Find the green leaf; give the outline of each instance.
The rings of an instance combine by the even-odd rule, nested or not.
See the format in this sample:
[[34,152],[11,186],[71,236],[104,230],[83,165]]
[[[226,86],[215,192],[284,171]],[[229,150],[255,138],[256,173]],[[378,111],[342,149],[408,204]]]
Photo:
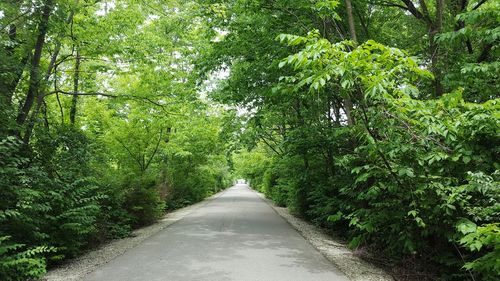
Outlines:
[[462,219],[456,224],[456,228],[460,233],[464,234],[468,234],[476,231],[477,227],[477,225],[471,221],[467,219]]
[[339,211],[340,212],[338,212],[334,215],[332,215],[328,216],[327,220],[330,222],[336,222],[340,220],[341,220],[341,219],[343,215],[343,213]]

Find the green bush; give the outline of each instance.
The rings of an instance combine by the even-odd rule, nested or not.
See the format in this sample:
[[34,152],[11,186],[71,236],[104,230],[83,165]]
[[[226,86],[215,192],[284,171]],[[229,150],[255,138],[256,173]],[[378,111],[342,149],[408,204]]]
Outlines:
[[475,253],[477,258],[467,262],[464,266],[465,269],[470,270],[477,273],[481,280],[495,280],[500,274],[500,265],[499,261],[500,253],[500,223],[491,223],[479,226],[468,220],[462,220],[457,225],[457,230],[464,235],[459,241],[461,245],[467,248],[470,252]]
[[167,171],[169,182],[167,190],[167,205],[169,209],[177,209],[193,203],[199,202],[208,196],[229,186],[230,175],[227,163],[225,157],[218,155],[214,155],[192,154],[190,153],[185,155],[181,154],[175,155],[169,161],[170,165]]
[[[256,182],[263,181],[266,194],[280,205],[287,205],[306,218],[340,232],[349,239],[351,248],[364,247],[391,258],[394,265],[410,258],[424,265],[422,270],[438,274],[442,280],[463,280],[475,275],[485,280],[493,280],[498,276],[497,267],[493,266],[498,260],[497,225],[500,214],[500,187],[498,177],[500,150],[498,98],[481,103],[465,102],[461,89],[434,99],[422,99],[423,95],[414,85],[426,80],[430,75],[402,51],[369,41],[355,47],[349,42],[333,43],[321,37],[318,31],[312,31],[305,37],[284,34],[278,37],[292,47],[306,45],[303,49],[281,61],[280,66],[290,66],[294,74],[282,77],[272,91],[273,95],[283,95],[282,102],[290,102],[289,106],[300,112],[286,120],[290,124],[278,147],[284,151],[259,162],[254,166],[266,165],[266,171],[257,176]],[[332,99],[342,100],[347,96],[356,104],[351,111],[351,125],[332,118]],[[457,222],[469,221],[473,225],[467,233],[457,231]],[[275,123],[275,112],[265,113],[272,132],[282,121]]]
[[110,185],[102,187],[101,191],[105,197],[101,202],[101,207],[102,211],[97,220],[97,226],[98,232],[94,235],[93,240],[97,243],[101,243],[108,239],[114,239],[127,237],[131,233],[134,218],[132,216],[125,208],[126,193],[124,188],[121,186]]
[[[175,163],[179,165],[167,168],[163,165],[138,172],[133,161],[126,162],[120,167],[113,166],[106,162],[106,157],[110,152],[101,147],[101,143],[91,139],[81,131],[71,126],[54,126],[54,135],[47,134],[44,128],[35,128],[35,134],[30,146],[26,145],[16,137],[5,137],[0,142],[0,280],[22,280],[41,277],[45,272],[47,267],[66,258],[75,256],[103,241],[128,236],[132,228],[152,224],[165,213],[167,199],[170,206],[179,207],[196,202],[223,188],[229,175],[224,156],[197,154],[197,165],[184,157],[178,157]],[[169,170],[162,179],[157,172],[160,167]],[[160,187],[166,189],[167,195],[160,193]]]
[[[465,103],[458,93],[445,96],[438,100],[420,101],[409,98],[395,99],[371,108],[367,113],[378,135],[376,139],[364,131],[362,126],[351,128],[349,139],[355,139],[358,145],[354,151],[337,146],[335,169],[332,174],[320,168],[327,164],[313,155],[316,149],[310,141],[309,171],[300,167],[301,158],[284,157],[275,160],[262,177],[266,194],[278,204],[291,206],[310,219],[322,225],[343,229],[351,241],[351,248],[366,245],[400,259],[406,256],[414,256],[442,266],[441,272],[450,279],[464,277],[466,273],[452,273],[459,268],[470,270],[485,280],[493,280],[498,274],[498,229],[497,220],[500,215],[500,186],[498,180],[498,132],[498,122],[495,118],[496,101],[479,104]],[[456,231],[457,221],[469,221],[472,226],[465,231],[462,223],[458,228],[463,232]],[[309,180],[309,188],[299,184],[304,177]],[[455,241],[464,246],[458,252]],[[439,255],[428,256],[429,252],[439,251]],[[303,210],[293,205],[303,204]],[[306,202],[296,202],[304,197]],[[466,261],[465,267],[462,258]]]
[[36,247],[27,249],[24,244],[18,244],[9,242],[10,236],[0,236],[0,280],[11,281],[21,281],[41,277],[46,271],[46,261],[44,257],[47,254],[55,251],[55,248],[43,246]]
[[[4,253],[6,257],[3,266],[14,272],[19,271],[19,276],[40,274],[44,273],[46,260],[56,261],[65,256],[74,256],[87,246],[89,240],[96,231],[95,222],[101,211],[99,203],[104,197],[97,192],[98,188],[94,181],[90,178],[75,179],[50,176],[49,172],[53,172],[51,167],[47,172],[38,161],[31,161],[24,156],[23,144],[13,137],[4,139],[0,143],[1,164],[0,173],[0,223],[0,236],[9,237],[10,243]],[[25,260],[17,260],[23,256]]]
[[158,191],[153,188],[143,187],[135,188],[127,195],[125,202],[125,207],[128,212],[132,217],[132,219],[134,226],[139,226],[148,225],[154,222],[161,217],[164,213],[165,207],[165,203],[160,197]]

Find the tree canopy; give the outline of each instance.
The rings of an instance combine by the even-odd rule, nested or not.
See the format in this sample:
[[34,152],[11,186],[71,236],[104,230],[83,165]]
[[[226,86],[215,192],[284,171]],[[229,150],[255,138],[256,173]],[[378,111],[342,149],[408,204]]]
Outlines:
[[229,185],[236,178],[245,178],[274,202],[348,240],[350,247],[359,249],[363,256],[388,269],[397,280],[495,280],[500,274],[500,132],[499,128],[500,2],[492,0],[271,0],[38,0],[0,1],[0,280],[22,280],[41,277],[48,268],[108,240],[127,236],[131,229],[156,222],[166,211],[197,202]]

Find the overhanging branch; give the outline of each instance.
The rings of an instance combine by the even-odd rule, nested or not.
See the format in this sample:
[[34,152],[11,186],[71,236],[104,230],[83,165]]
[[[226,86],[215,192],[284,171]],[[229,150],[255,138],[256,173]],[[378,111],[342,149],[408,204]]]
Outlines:
[[55,91],[53,91],[46,94],[45,96],[48,96],[54,94],[61,94],[73,96],[99,96],[115,98],[121,97],[120,96],[98,92],[79,93],[70,92],[59,90]]

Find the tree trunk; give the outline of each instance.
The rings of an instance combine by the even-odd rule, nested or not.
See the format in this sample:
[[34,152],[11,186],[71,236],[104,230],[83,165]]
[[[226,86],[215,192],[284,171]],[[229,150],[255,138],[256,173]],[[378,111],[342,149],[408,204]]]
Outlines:
[[[16,59],[16,49],[20,49],[23,50],[22,42],[18,38],[17,25],[13,22],[8,27],[8,37],[10,42],[11,43],[5,46],[3,55],[5,56],[5,64],[0,66],[0,73],[9,73],[8,77],[0,77],[0,103],[5,106],[5,109],[12,110],[12,98],[17,87],[22,77],[23,72],[30,59],[30,51],[25,51],[20,59]],[[8,1],[10,7],[11,4],[12,11],[21,11],[21,6],[23,1]]]
[[345,0],[347,16],[348,18],[348,22],[349,30],[351,37],[352,40],[357,43],[358,42],[357,37],[354,21],[352,5],[351,0]]
[[[458,14],[465,12],[467,8],[468,0],[460,0],[458,4],[457,3],[458,6],[455,14],[455,18]],[[466,38],[465,41],[465,45],[469,54],[473,54],[473,49],[472,44],[469,38]],[[456,23],[454,31],[458,31],[462,29],[465,28],[465,23],[463,20],[460,20]]]
[[16,62],[12,59],[15,50],[17,46],[17,30],[15,25],[9,26],[9,31],[8,35],[11,42],[11,44],[5,48],[5,53],[7,61],[5,65],[0,66],[0,73],[11,73],[12,75],[11,79],[7,79],[4,77],[0,78],[0,90],[1,88],[0,99],[1,97],[0,103],[3,107],[10,108],[12,105],[12,98],[15,90],[22,76],[23,69],[26,64],[28,60],[28,54],[24,56],[20,61]]
[[79,86],[80,62],[81,59],[79,51],[77,48],[76,55],[74,74],[74,85],[73,94],[70,112],[70,124],[72,125],[76,124],[75,123],[77,108],[78,96]]
[[442,30],[443,19],[444,7],[444,0],[436,0],[436,18],[434,22],[429,24],[429,31],[428,35],[429,37],[429,41],[431,61],[431,70],[434,75],[434,83],[435,97],[440,97],[444,92],[443,86],[441,82],[442,78],[442,73],[440,67],[439,68],[440,52],[439,47],[436,41],[436,37]]
[[[42,83],[40,81],[40,85],[38,87],[37,95],[36,99],[37,101],[35,109],[30,116],[28,124],[26,128],[23,140],[25,144],[28,144],[34,127],[41,108],[45,106],[44,101],[45,92],[45,88],[46,87],[41,87]],[[61,47],[61,42],[57,41],[51,58],[44,77],[43,80],[43,86],[47,83],[52,73],[52,70],[56,67],[56,63]],[[75,11],[75,10],[72,10],[66,20],[66,24],[72,23]],[[75,0],[75,4],[78,4],[79,0]],[[57,97],[59,105],[60,105],[59,97]],[[61,111],[62,114],[62,108]],[[64,121],[64,119],[61,120]]]
[[439,47],[435,39],[436,35],[442,31],[443,17],[445,4],[444,0],[436,0],[435,3],[436,12],[435,19],[432,18],[425,0],[419,0],[418,3],[419,7],[417,8],[412,0],[401,0],[405,6],[401,8],[413,15],[417,19],[425,23],[428,30],[429,47],[430,65],[430,70],[434,75],[434,80],[433,84],[434,90],[434,96],[438,97],[442,95],[444,91],[441,81],[443,76],[439,65],[440,58]]
[[352,101],[350,97],[346,97],[345,99],[344,97],[344,111],[346,115],[348,125],[351,126],[355,124],[354,120],[352,116],[353,105]]
[[24,125],[24,124],[33,105],[34,101],[37,96],[39,90],[40,84],[40,62],[45,41],[46,34],[48,29],[49,18],[53,8],[53,0],[46,0],[42,10],[42,16],[38,28],[38,34],[32,59],[31,64],[29,84],[27,95],[24,103],[20,110],[16,119],[17,124],[20,126]]
[[29,52],[26,52],[24,56],[18,61],[15,57],[15,52],[18,47],[16,26],[12,24],[9,28],[9,34],[8,34],[11,45],[6,46],[1,54],[6,58],[2,59],[5,63],[0,66],[0,73],[10,75],[0,75],[0,136],[13,135],[18,135],[18,131],[14,129],[16,128],[12,115],[15,111],[12,100],[15,90],[21,79],[25,67],[29,60]]
[[437,30],[431,27],[428,34],[429,38],[429,51],[431,58],[431,69],[430,69],[434,76],[434,83],[433,81],[434,88],[434,92],[436,98],[442,95],[444,90],[442,84],[441,85],[442,74],[439,68],[439,47],[436,42],[435,36],[438,32]]
[[[346,9],[348,20],[349,30],[351,37],[352,41],[357,45],[358,41],[354,22],[353,11],[352,7],[351,0],[345,0],[346,5]],[[354,125],[354,121],[352,116],[353,104],[351,99],[348,95],[344,100],[345,113],[347,118],[348,125],[350,126]]]

